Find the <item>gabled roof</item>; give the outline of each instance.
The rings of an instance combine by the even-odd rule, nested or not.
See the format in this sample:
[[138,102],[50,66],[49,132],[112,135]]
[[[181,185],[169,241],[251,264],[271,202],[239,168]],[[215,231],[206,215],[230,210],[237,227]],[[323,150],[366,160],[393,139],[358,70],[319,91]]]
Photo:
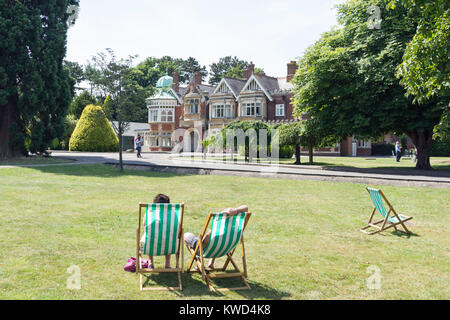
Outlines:
[[216,94],[220,87],[224,84],[226,85],[237,99],[246,82],[245,80],[238,79],[226,77],[224,77],[215,88],[213,94]]
[[247,81],[241,92],[245,91],[252,81],[255,81],[270,101],[273,101],[273,98],[270,92],[274,92],[279,89],[278,81],[277,79],[272,77],[252,74],[250,78]]
[[197,88],[200,92],[204,92],[208,94],[209,95],[213,93],[216,86],[203,84],[199,84],[198,83]]

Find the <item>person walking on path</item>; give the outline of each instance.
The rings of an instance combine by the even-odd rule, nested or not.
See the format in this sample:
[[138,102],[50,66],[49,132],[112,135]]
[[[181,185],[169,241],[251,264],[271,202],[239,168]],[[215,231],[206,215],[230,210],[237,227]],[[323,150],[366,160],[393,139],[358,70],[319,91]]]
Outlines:
[[135,141],[137,153],[137,156],[138,158],[142,158],[141,153],[142,144],[142,140],[140,135],[139,134]]
[[400,162],[401,154],[401,148],[400,143],[401,142],[397,141],[395,147],[396,161],[399,162]]

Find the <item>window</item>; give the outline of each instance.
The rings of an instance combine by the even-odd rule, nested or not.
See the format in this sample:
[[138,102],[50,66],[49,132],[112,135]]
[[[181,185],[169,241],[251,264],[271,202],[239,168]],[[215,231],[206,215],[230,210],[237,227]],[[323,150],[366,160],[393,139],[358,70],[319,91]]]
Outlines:
[[232,117],[231,110],[231,105],[225,105],[225,118],[230,118]]
[[150,122],[158,122],[159,110],[157,109],[154,109],[150,110]]
[[173,122],[174,120],[174,108],[161,107],[160,108],[156,108],[150,109],[149,114],[149,122]]
[[371,145],[370,141],[366,141],[360,140],[358,142],[358,147],[363,148],[370,148],[371,146]]
[[277,104],[276,107],[276,111],[275,115],[279,117],[284,116],[285,114],[285,105],[283,104]]
[[[224,105],[219,105],[215,104],[217,105],[213,105],[213,110],[212,117],[215,118],[224,118],[225,114],[225,109]],[[228,105],[227,107],[229,107]]]
[[161,112],[161,122],[167,122],[167,111],[163,110]]
[[167,114],[167,122],[172,122],[174,121],[173,112],[174,111],[168,111]]
[[186,108],[186,113],[194,114],[198,114],[200,109],[200,100],[198,99],[194,99],[192,100],[188,100]]
[[244,116],[260,116],[261,114],[261,103],[257,103],[251,102],[253,103],[243,103],[242,114]]

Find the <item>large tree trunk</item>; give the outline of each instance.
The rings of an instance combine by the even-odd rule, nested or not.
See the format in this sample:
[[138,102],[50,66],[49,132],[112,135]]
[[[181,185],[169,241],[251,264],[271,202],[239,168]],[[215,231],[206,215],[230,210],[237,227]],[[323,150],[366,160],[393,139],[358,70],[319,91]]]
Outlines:
[[296,161],[295,163],[296,165],[300,165],[301,163],[301,149],[300,145],[296,145],[295,148],[295,153]]
[[430,156],[433,140],[432,138],[434,134],[430,131],[423,131],[421,132],[415,131],[410,134],[411,139],[412,139],[417,150],[417,158],[416,169],[428,170],[432,169],[430,163]]
[[22,156],[20,149],[10,145],[10,129],[12,125],[16,120],[17,116],[17,111],[15,103],[10,101],[5,105],[0,107],[1,112],[0,113],[0,159],[12,158]]
[[[122,130],[119,129],[119,136],[118,134],[119,142],[119,160],[120,170],[123,171],[123,158],[122,154],[123,146],[123,141]],[[120,127],[120,124],[119,125]]]
[[308,143],[309,157],[309,164],[312,165],[313,165],[313,146],[311,142]]

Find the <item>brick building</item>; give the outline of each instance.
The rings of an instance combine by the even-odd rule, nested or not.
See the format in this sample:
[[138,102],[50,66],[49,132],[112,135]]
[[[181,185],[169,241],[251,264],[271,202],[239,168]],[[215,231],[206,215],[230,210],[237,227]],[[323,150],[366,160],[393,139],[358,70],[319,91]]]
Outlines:
[[[172,77],[167,75],[159,79],[156,86],[157,92],[147,100],[148,115],[150,130],[139,132],[144,138],[143,152],[166,151],[172,151],[175,144],[174,138],[179,141],[189,138],[183,142],[182,151],[188,151],[201,150],[201,140],[195,132],[201,132],[203,137],[207,129],[209,134],[214,134],[222,129],[229,123],[236,120],[260,120],[271,124],[292,122],[296,121],[293,116],[292,92],[293,86],[291,82],[297,70],[297,63],[292,61],[287,64],[287,74],[282,77],[273,77],[265,75],[263,71],[258,74],[253,73],[255,66],[252,62],[244,72],[242,79],[225,77],[215,86],[202,83],[202,75],[197,71],[186,86],[180,86],[178,72],[173,73]],[[326,148],[314,151],[316,154],[333,155],[371,155],[370,142],[358,141],[349,138],[332,148]],[[173,133],[182,128],[183,138],[177,139]]]

